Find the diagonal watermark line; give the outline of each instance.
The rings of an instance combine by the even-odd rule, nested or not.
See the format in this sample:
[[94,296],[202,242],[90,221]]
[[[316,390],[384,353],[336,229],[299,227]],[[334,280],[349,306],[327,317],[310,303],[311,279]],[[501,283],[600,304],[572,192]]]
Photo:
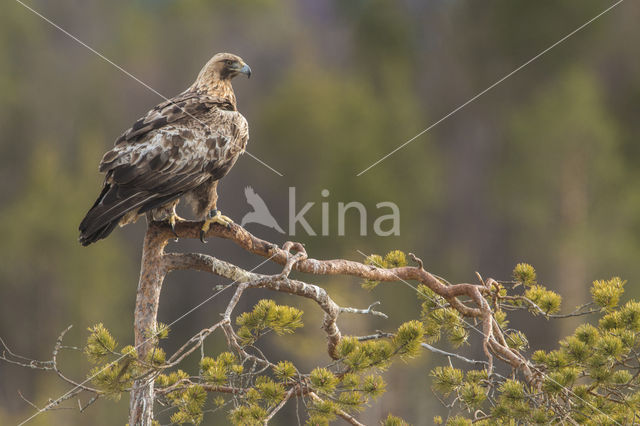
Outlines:
[[284,175],[263,161],[259,158],[249,152],[249,151],[246,150],[243,152],[252,158],[256,161],[272,171],[273,172],[281,177],[285,176]]
[[[206,123],[191,114],[170,99],[131,73],[111,60],[107,57],[90,46],[77,37],[66,30],[39,12],[20,0],[14,0],[18,3],[57,29],[113,66],[117,69],[143,86],[166,101],[177,106],[187,115],[194,119],[206,127],[210,127]],[[246,154],[281,177],[285,176],[284,175],[254,155],[245,150]]]
[[[591,403],[585,400],[579,396],[570,389],[566,387],[542,371],[532,366],[531,366],[544,378],[556,384],[582,402],[586,404],[594,410],[605,416],[616,424],[622,426],[622,424],[614,419],[610,416]],[[400,277],[396,274],[392,272],[392,275],[412,289],[417,293],[429,298],[437,304],[439,304],[436,299],[431,299],[427,294],[423,293],[415,286]],[[467,321],[462,316],[461,321],[471,328],[478,332],[484,339],[485,333]],[[366,258],[370,257],[359,250],[355,250],[361,255]],[[382,265],[376,265],[377,267],[382,268]]]
[[386,159],[405,147],[412,142],[433,128],[473,102],[527,66],[541,57],[601,17],[623,2],[625,0],[618,0],[618,1],[557,41],[515,69],[498,80],[494,83],[471,98],[451,111],[441,118],[408,140],[385,155],[357,174],[356,176],[360,176]]
[[[125,353],[123,355],[106,365],[101,369],[59,397],[53,400],[49,399],[50,402],[44,407],[25,420],[17,425],[21,426],[27,423],[39,415],[45,412],[56,405],[62,400],[89,382],[98,375],[127,356]],[[210,301],[239,281],[235,280],[213,294],[197,305],[193,307],[166,326],[168,328],[174,325],[178,322],[198,309],[205,304]],[[275,254],[260,263],[248,272],[253,272],[272,259],[275,255]],[[152,336],[135,346],[134,349],[138,349],[142,345],[154,339],[157,336]]]

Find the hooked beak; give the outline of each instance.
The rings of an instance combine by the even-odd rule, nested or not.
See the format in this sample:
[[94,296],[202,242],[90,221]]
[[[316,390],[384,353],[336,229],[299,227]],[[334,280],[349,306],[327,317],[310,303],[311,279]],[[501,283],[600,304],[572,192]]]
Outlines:
[[247,75],[247,78],[250,78],[252,72],[250,67],[246,64],[244,64],[244,66],[239,70],[239,74],[240,73]]

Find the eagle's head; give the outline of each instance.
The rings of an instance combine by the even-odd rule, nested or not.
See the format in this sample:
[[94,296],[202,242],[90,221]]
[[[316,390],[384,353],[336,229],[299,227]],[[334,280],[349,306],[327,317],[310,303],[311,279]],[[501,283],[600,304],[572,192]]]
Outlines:
[[218,53],[212,57],[202,69],[196,81],[199,85],[210,86],[219,81],[229,81],[236,76],[243,73],[249,77],[251,76],[251,69],[239,56],[228,53]]

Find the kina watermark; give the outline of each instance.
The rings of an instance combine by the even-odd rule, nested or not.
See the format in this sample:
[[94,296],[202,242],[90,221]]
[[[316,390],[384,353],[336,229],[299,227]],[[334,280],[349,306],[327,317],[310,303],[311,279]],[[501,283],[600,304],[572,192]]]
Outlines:
[[[324,188],[320,193],[320,201],[308,201],[302,205],[297,198],[296,187],[288,187],[288,217],[285,230],[280,223],[274,216],[264,200],[251,186],[245,188],[245,197],[252,210],[244,215],[241,221],[241,227],[252,223],[271,228],[280,233],[295,236],[298,232],[303,232],[310,236],[324,236],[335,235],[339,236],[352,235],[366,236],[372,234],[378,236],[400,236],[400,210],[397,204],[391,201],[382,201],[375,204],[375,209],[369,208],[363,203],[358,201],[342,202],[331,202],[330,197],[330,191]],[[320,215],[320,223],[309,223],[308,213],[316,219],[318,215],[318,208]],[[348,224],[353,224],[353,217],[358,219],[357,226],[351,226],[347,230],[347,217],[351,218]]]

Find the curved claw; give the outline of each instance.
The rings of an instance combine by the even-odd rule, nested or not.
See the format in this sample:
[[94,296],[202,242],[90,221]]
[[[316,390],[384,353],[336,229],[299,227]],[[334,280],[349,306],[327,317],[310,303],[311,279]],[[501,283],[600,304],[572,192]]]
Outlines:
[[172,231],[175,237],[176,242],[177,241],[179,236],[178,235],[175,228],[177,222],[180,221],[184,221],[184,219],[177,215],[174,211],[169,217],[168,221]]
[[220,210],[214,209],[209,213],[207,218],[204,222],[202,227],[200,231],[200,239],[204,244],[206,241],[204,238],[206,234],[210,228],[211,224],[216,223],[224,226],[228,229],[230,229],[233,222],[231,219],[221,214]]

